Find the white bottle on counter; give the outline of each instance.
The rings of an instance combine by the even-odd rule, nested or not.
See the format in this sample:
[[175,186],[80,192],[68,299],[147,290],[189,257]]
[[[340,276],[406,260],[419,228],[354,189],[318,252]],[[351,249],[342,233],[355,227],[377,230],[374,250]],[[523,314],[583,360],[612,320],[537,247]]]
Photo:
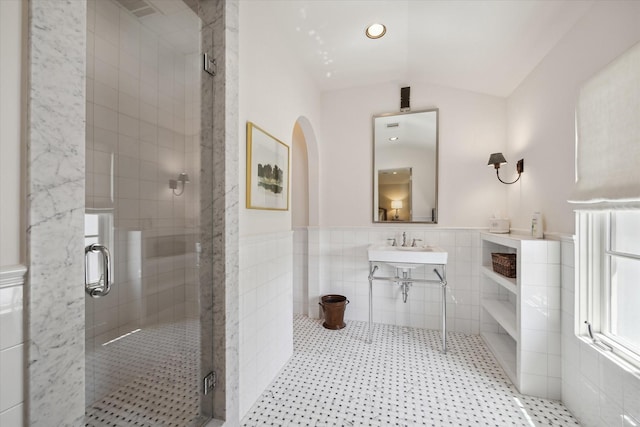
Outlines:
[[539,212],[534,212],[532,216],[531,225],[531,236],[537,238],[542,239],[544,235],[543,230],[543,223],[542,214]]

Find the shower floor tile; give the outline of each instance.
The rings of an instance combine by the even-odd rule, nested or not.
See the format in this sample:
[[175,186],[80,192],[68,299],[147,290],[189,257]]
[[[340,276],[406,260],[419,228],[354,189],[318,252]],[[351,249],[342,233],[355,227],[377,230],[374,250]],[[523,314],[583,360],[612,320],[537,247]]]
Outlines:
[[296,315],[294,322],[294,354],[278,376],[261,396],[242,421],[244,427],[273,426],[477,426],[579,426],[578,422],[560,402],[522,395],[515,388],[478,335],[447,333],[448,354],[440,354],[440,331],[375,324],[372,344],[366,344],[367,322],[350,321],[345,329],[336,331],[324,329],[319,321]]
[[[85,427],[128,426],[152,427],[167,426],[178,427],[201,426],[206,420],[198,415],[200,411],[199,390],[199,373],[200,331],[198,321],[186,319],[140,330],[90,354],[94,365],[102,378],[119,376],[128,380],[86,408],[85,415]],[[118,372],[108,371],[115,368]]]

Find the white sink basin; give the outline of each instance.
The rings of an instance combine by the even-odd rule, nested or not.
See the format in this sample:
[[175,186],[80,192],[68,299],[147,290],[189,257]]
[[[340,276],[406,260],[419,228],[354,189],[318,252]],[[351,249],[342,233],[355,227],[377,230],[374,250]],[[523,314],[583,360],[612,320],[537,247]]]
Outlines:
[[448,253],[441,248],[434,246],[425,246],[409,247],[382,245],[370,245],[368,248],[368,260],[374,262],[383,262],[396,268],[405,269],[410,269],[418,267],[425,264],[446,264]]

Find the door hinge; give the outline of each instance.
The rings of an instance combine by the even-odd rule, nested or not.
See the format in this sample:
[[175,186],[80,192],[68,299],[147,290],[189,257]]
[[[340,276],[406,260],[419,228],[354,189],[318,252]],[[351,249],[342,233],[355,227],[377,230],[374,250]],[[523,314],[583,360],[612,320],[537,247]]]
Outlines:
[[204,392],[205,396],[206,395],[215,388],[216,384],[216,376],[215,372],[211,372],[205,376],[203,380]]
[[203,67],[206,72],[213,76],[215,76],[217,72],[217,67],[216,60],[209,55],[208,53],[204,53],[203,56],[204,67]]

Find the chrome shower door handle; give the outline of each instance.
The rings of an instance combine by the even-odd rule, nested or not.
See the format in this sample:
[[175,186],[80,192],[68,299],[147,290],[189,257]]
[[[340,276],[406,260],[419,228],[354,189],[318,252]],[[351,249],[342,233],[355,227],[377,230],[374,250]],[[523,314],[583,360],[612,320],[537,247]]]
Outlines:
[[[92,244],[85,247],[85,290],[91,297],[95,298],[107,295],[111,291],[110,270],[110,253],[106,246],[99,244]],[[88,265],[89,253],[99,252],[102,257],[102,263],[103,267],[102,274],[99,280],[96,282],[89,283],[88,272]]]

